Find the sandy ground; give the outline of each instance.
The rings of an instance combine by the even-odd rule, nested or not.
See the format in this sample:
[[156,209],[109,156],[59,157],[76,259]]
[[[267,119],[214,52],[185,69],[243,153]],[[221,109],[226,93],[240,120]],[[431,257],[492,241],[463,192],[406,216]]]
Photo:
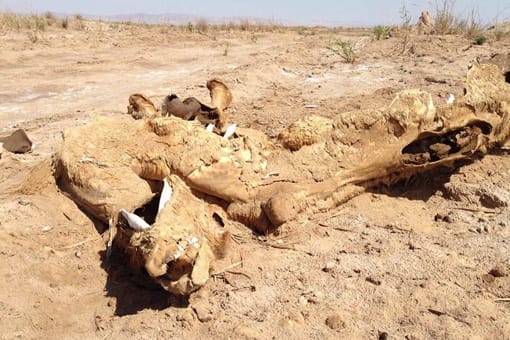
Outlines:
[[[48,159],[58,147],[64,128],[85,124],[95,115],[123,115],[129,94],[140,91],[158,103],[170,93],[207,99],[206,80],[218,76],[230,84],[234,97],[229,120],[242,126],[260,129],[274,139],[281,130],[304,115],[317,114],[329,117],[354,109],[379,109],[387,106],[400,89],[419,88],[430,92],[437,103],[445,101],[450,92],[461,97],[468,63],[475,57],[488,57],[495,52],[509,52],[509,37],[479,46],[460,36],[412,36],[404,49],[402,36],[379,41],[372,40],[370,31],[337,31],[322,29],[276,30],[272,32],[187,32],[184,28],[150,27],[89,22],[83,30],[48,29],[39,33],[37,43],[30,40],[27,32],[0,31],[0,136],[23,127],[35,144],[33,152],[22,155],[3,154],[0,163],[0,285],[0,338],[188,338],[276,339],[287,338],[509,339],[510,335],[510,303],[498,299],[510,298],[510,211],[510,159],[505,151],[489,155],[453,172],[424,176],[410,183],[368,192],[329,212],[301,218],[285,226],[277,236],[259,236],[240,225],[235,230],[238,239],[221,265],[243,263],[213,277],[206,287],[188,299],[170,295],[131,270],[120,252],[106,261],[104,226],[91,220],[56,188],[30,194],[8,193],[7,184],[22,183],[33,166]],[[327,48],[338,37],[357,42],[360,49],[356,63],[348,64]]]

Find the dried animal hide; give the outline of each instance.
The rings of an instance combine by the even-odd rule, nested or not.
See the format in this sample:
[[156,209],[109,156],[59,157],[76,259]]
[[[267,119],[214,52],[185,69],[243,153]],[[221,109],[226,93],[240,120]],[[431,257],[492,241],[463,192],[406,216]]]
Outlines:
[[215,124],[221,131],[225,128],[227,121],[227,116],[224,110],[232,103],[232,93],[224,82],[218,79],[212,79],[207,82],[207,87],[210,91],[211,103],[204,103],[195,98],[191,97],[181,101],[177,95],[173,94],[166,97],[163,101],[161,111],[164,116],[173,115],[186,120],[192,120],[196,119],[203,124]]
[[134,119],[138,119],[155,117],[159,115],[158,111],[150,99],[144,95],[136,93],[137,94],[132,94],[129,98],[129,104],[127,108],[128,112],[127,113],[131,115]]
[[10,152],[15,153],[26,153],[32,150],[32,143],[28,137],[23,129],[18,129],[9,135],[4,137],[0,137],[0,144],[2,144],[4,149]]

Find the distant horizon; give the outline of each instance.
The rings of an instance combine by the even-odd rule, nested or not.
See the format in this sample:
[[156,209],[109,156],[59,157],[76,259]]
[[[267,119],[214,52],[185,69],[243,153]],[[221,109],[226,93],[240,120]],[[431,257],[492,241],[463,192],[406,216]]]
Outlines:
[[[79,1],[41,0],[37,1],[23,0],[0,0],[0,10],[23,14],[51,12],[60,15],[81,15],[88,18],[111,20],[113,18],[131,18],[131,21],[145,22],[151,17],[155,20],[148,23],[173,23],[164,21],[165,17],[183,17],[178,23],[188,21],[194,22],[203,19],[212,24],[245,19],[257,22],[296,26],[322,26],[369,27],[377,25],[396,25],[401,23],[402,6],[404,3],[412,23],[416,22],[421,12],[427,10],[433,15],[437,6],[441,4],[442,0],[422,2],[414,1],[389,0],[385,1],[361,0],[354,2],[346,2],[330,0],[320,0],[301,2],[286,0],[273,1],[269,0],[249,1],[217,0],[213,3],[199,0],[175,1],[147,0],[143,3],[137,0],[117,0],[103,1],[99,0]],[[510,20],[510,0],[490,0],[484,1],[458,0],[453,2],[455,15],[467,19],[473,12],[477,21],[485,25]],[[145,19],[137,20],[136,17]]]

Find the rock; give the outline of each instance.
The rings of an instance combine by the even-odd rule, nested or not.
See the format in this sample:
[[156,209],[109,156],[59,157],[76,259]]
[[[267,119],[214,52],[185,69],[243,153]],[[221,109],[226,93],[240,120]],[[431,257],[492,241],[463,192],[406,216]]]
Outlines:
[[324,293],[320,292],[321,291],[317,291],[313,293],[311,297],[308,298],[309,303],[318,304],[324,301],[325,298]]
[[497,278],[509,276],[508,271],[505,267],[501,265],[498,265],[496,266],[490,270],[488,274],[489,274]]
[[213,319],[212,314],[208,307],[205,303],[201,302],[194,305],[192,306],[193,310],[194,310],[199,321],[204,322],[208,322],[212,320]]
[[18,204],[22,205],[23,206],[27,206],[32,204],[32,201],[26,198],[21,198],[18,200]]
[[3,143],[3,148],[8,151],[12,153],[26,153],[32,150],[32,143],[26,134],[24,130],[20,129],[14,131],[11,135],[4,137],[0,137],[0,143]]
[[330,261],[326,262],[326,263],[322,269],[322,271],[326,272],[330,272],[335,267],[336,263],[332,261]]
[[438,222],[442,222],[451,223],[452,221],[451,217],[446,213],[437,213],[434,217],[434,221]]
[[493,283],[495,281],[495,277],[493,275],[489,274],[485,274],[483,275],[482,276],[482,280],[487,283]]
[[343,316],[339,313],[335,313],[330,315],[326,318],[325,323],[329,328],[333,330],[337,330],[337,331],[345,328],[346,324],[342,317]]
[[477,193],[480,197],[480,202],[484,207],[492,209],[501,207],[505,207],[509,206],[510,198],[510,193],[503,189],[496,187],[491,188],[481,188]]
[[298,301],[301,306],[304,306],[308,304],[308,299],[306,297],[302,296],[300,296]]
[[261,338],[261,336],[260,332],[254,329],[244,325],[238,325],[234,330],[234,334],[237,335],[235,338],[238,338],[250,340],[256,340]]
[[386,332],[379,332],[379,334],[378,339],[381,340],[387,340],[388,338],[388,333]]
[[183,322],[187,322],[192,323],[194,320],[194,316],[192,310],[188,308],[189,309],[185,309],[176,314],[176,321]]
[[370,276],[369,275],[366,279],[366,281],[373,284],[378,286],[381,285],[381,281],[378,279],[374,278]]

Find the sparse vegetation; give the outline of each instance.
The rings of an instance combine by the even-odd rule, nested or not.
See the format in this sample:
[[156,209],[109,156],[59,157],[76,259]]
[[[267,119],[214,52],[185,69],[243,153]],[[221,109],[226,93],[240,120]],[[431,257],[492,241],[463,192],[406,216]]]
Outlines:
[[67,29],[68,29],[69,25],[69,22],[67,17],[63,19],[62,18],[61,26],[62,28]]
[[402,22],[401,27],[402,29],[406,30],[410,29],[411,25],[411,22],[412,18],[409,11],[406,6],[406,2],[404,1],[402,1],[401,6],[399,10],[400,16]]
[[46,20],[47,25],[50,26],[54,25],[57,21],[57,19],[54,14],[50,12],[46,12],[44,15],[44,16]]
[[480,34],[483,28],[476,10],[472,9],[467,17],[463,18],[455,14],[455,0],[442,0],[439,2],[436,1],[435,5],[434,32],[441,35],[448,34],[463,34],[468,38],[473,39]]
[[208,31],[209,25],[206,19],[204,18],[202,18],[198,20],[196,24],[196,28],[199,32],[204,33],[205,33]]
[[35,44],[39,39],[38,35],[36,31],[32,31],[28,32],[28,37],[31,42]]
[[434,30],[435,34],[446,34],[450,33],[454,23],[455,19],[453,14],[454,0],[442,0],[441,4],[436,1],[435,5]]
[[390,27],[381,25],[379,25],[374,27],[373,32],[375,36],[376,40],[386,39],[389,38],[391,29]]
[[475,38],[475,43],[478,45],[482,45],[486,42],[487,38],[485,36],[481,35],[477,35]]
[[355,49],[355,44],[349,41],[337,40],[331,45],[327,48],[343,58],[345,62],[349,63],[353,63],[355,62],[357,57]]

